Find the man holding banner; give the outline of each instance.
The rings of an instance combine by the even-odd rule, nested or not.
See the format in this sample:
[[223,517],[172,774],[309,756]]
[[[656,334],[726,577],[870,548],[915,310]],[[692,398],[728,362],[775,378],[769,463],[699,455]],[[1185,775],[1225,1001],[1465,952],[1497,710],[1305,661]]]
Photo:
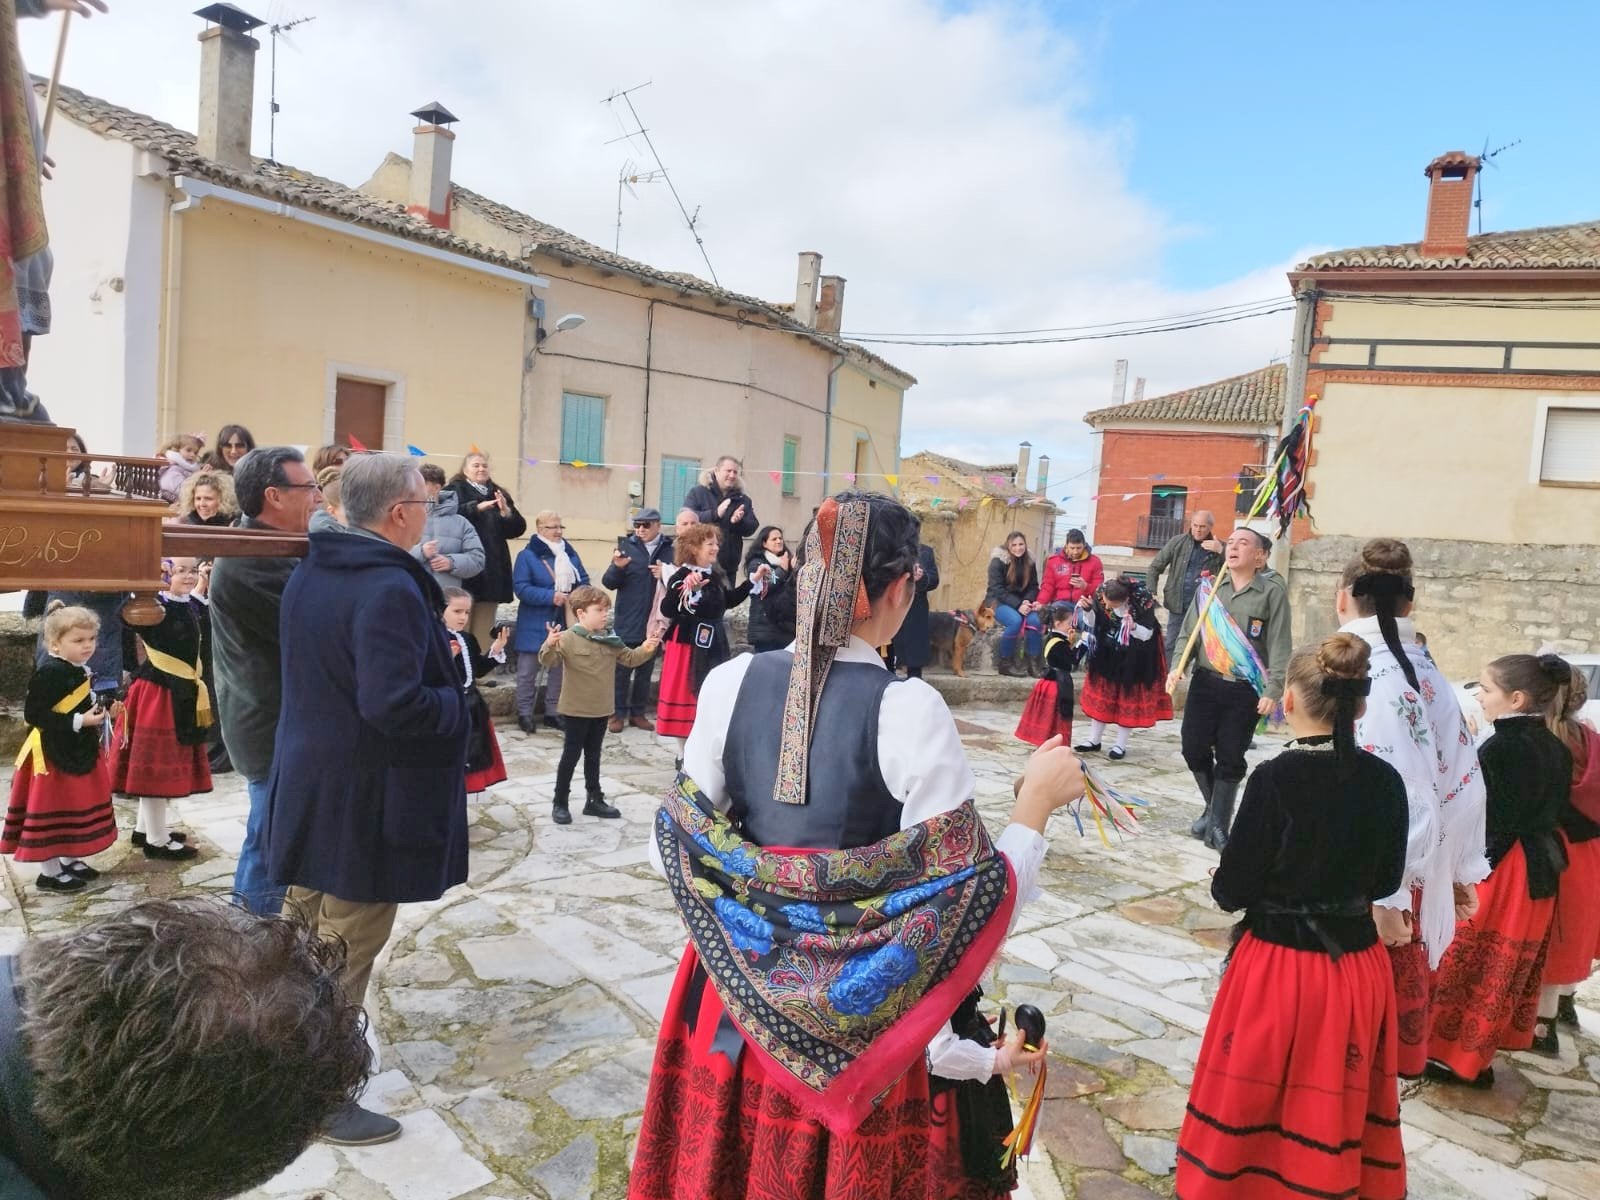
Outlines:
[[1225,544],[1224,571],[1218,580],[1204,580],[1186,614],[1180,638],[1184,650],[1168,679],[1168,691],[1175,689],[1198,639],[1202,647],[1194,656],[1194,675],[1183,712],[1182,753],[1199,787],[1206,806],[1204,814],[1191,826],[1191,833],[1219,851],[1225,844],[1238,792],[1247,771],[1245,755],[1259,718],[1270,714],[1283,696],[1286,669],[1291,652],[1290,608],[1283,584],[1262,571],[1273,540],[1242,525],[1231,533]]

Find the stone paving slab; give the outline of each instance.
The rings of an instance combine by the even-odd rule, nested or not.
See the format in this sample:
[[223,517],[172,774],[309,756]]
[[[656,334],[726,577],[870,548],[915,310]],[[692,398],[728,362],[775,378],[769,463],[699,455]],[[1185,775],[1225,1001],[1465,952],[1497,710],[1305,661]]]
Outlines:
[[[665,884],[649,867],[646,842],[658,795],[671,779],[673,750],[634,729],[606,738],[605,787],[623,819],[554,826],[548,808],[559,734],[522,735],[513,728],[499,733],[511,780],[471,802],[471,880],[436,903],[404,906],[368,1000],[379,1038],[380,1072],[369,1084],[366,1103],[399,1116],[407,1131],[398,1143],[361,1150],[316,1146],[249,1200],[609,1200],[621,1196],[650,1071],[657,1025],[685,939]],[[1172,1150],[1232,919],[1212,906],[1207,885],[1216,857],[1186,835],[1199,803],[1178,751],[1176,723],[1138,734],[1124,763],[1096,763],[1112,782],[1151,801],[1140,837],[1105,845],[1057,817],[1043,874],[1044,897],[1023,911],[988,992],[1008,1004],[1035,1003],[1051,1017],[1052,1066],[1041,1132],[1017,1194],[1023,1200],[1145,1200],[1172,1195]],[[1600,990],[1592,982],[1579,994],[1583,1030],[1558,1059],[1501,1055],[1492,1091],[1426,1084],[1409,1086],[1402,1110],[1413,1196],[1425,1200],[1593,1200],[1600,1191]],[[107,874],[86,892],[64,897],[37,893],[26,865],[0,873],[0,953],[146,896],[228,890],[247,807],[240,779],[223,775],[213,795],[176,805],[203,855],[180,869],[130,855],[126,840],[94,861]],[[1018,707],[978,703],[956,710],[978,785],[979,807],[998,831],[1010,806],[1012,779],[1030,751],[1011,737]],[[1268,758],[1282,743],[1264,735],[1250,758]],[[120,822],[131,825],[132,806],[118,804]]]

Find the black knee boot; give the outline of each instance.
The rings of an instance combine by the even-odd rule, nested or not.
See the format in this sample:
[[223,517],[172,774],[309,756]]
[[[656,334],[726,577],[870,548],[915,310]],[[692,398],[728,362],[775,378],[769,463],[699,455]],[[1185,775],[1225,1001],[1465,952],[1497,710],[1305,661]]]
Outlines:
[[1204,837],[1209,820],[1214,782],[1210,772],[1193,771],[1192,773],[1201,793],[1205,806],[1202,812],[1190,826],[1190,835],[1198,840]]
[[1205,845],[1220,852],[1226,845],[1236,800],[1241,781],[1217,779],[1213,785],[1212,800],[1208,813],[1209,817],[1205,838]]

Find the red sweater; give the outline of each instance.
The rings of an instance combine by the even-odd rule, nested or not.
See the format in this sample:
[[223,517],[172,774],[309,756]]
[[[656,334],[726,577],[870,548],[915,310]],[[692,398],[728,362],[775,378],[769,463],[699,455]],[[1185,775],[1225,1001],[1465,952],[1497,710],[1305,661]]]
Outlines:
[[[1105,573],[1101,560],[1092,553],[1080,562],[1071,562],[1062,554],[1054,554],[1047,560],[1036,602],[1042,606],[1054,602],[1075,603],[1084,597],[1091,597],[1104,581]],[[1084,580],[1084,587],[1074,587],[1070,581],[1074,573]]]

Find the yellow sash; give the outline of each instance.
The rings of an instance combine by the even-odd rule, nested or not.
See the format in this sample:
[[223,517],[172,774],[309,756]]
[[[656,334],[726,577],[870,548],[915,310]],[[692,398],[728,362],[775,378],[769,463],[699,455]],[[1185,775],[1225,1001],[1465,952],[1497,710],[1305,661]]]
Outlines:
[[[35,727],[30,730],[17,755],[14,765],[19,768],[31,757],[33,775],[40,776],[48,774],[48,766],[44,754],[40,730]],[[90,693],[90,681],[86,680],[51,708],[53,712],[60,715],[71,713]]]
[[205,729],[213,723],[209,693],[202,677],[199,659],[192,666],[147,644],[145,648],[147,660],[161,672],[197,685],[196,726]]

